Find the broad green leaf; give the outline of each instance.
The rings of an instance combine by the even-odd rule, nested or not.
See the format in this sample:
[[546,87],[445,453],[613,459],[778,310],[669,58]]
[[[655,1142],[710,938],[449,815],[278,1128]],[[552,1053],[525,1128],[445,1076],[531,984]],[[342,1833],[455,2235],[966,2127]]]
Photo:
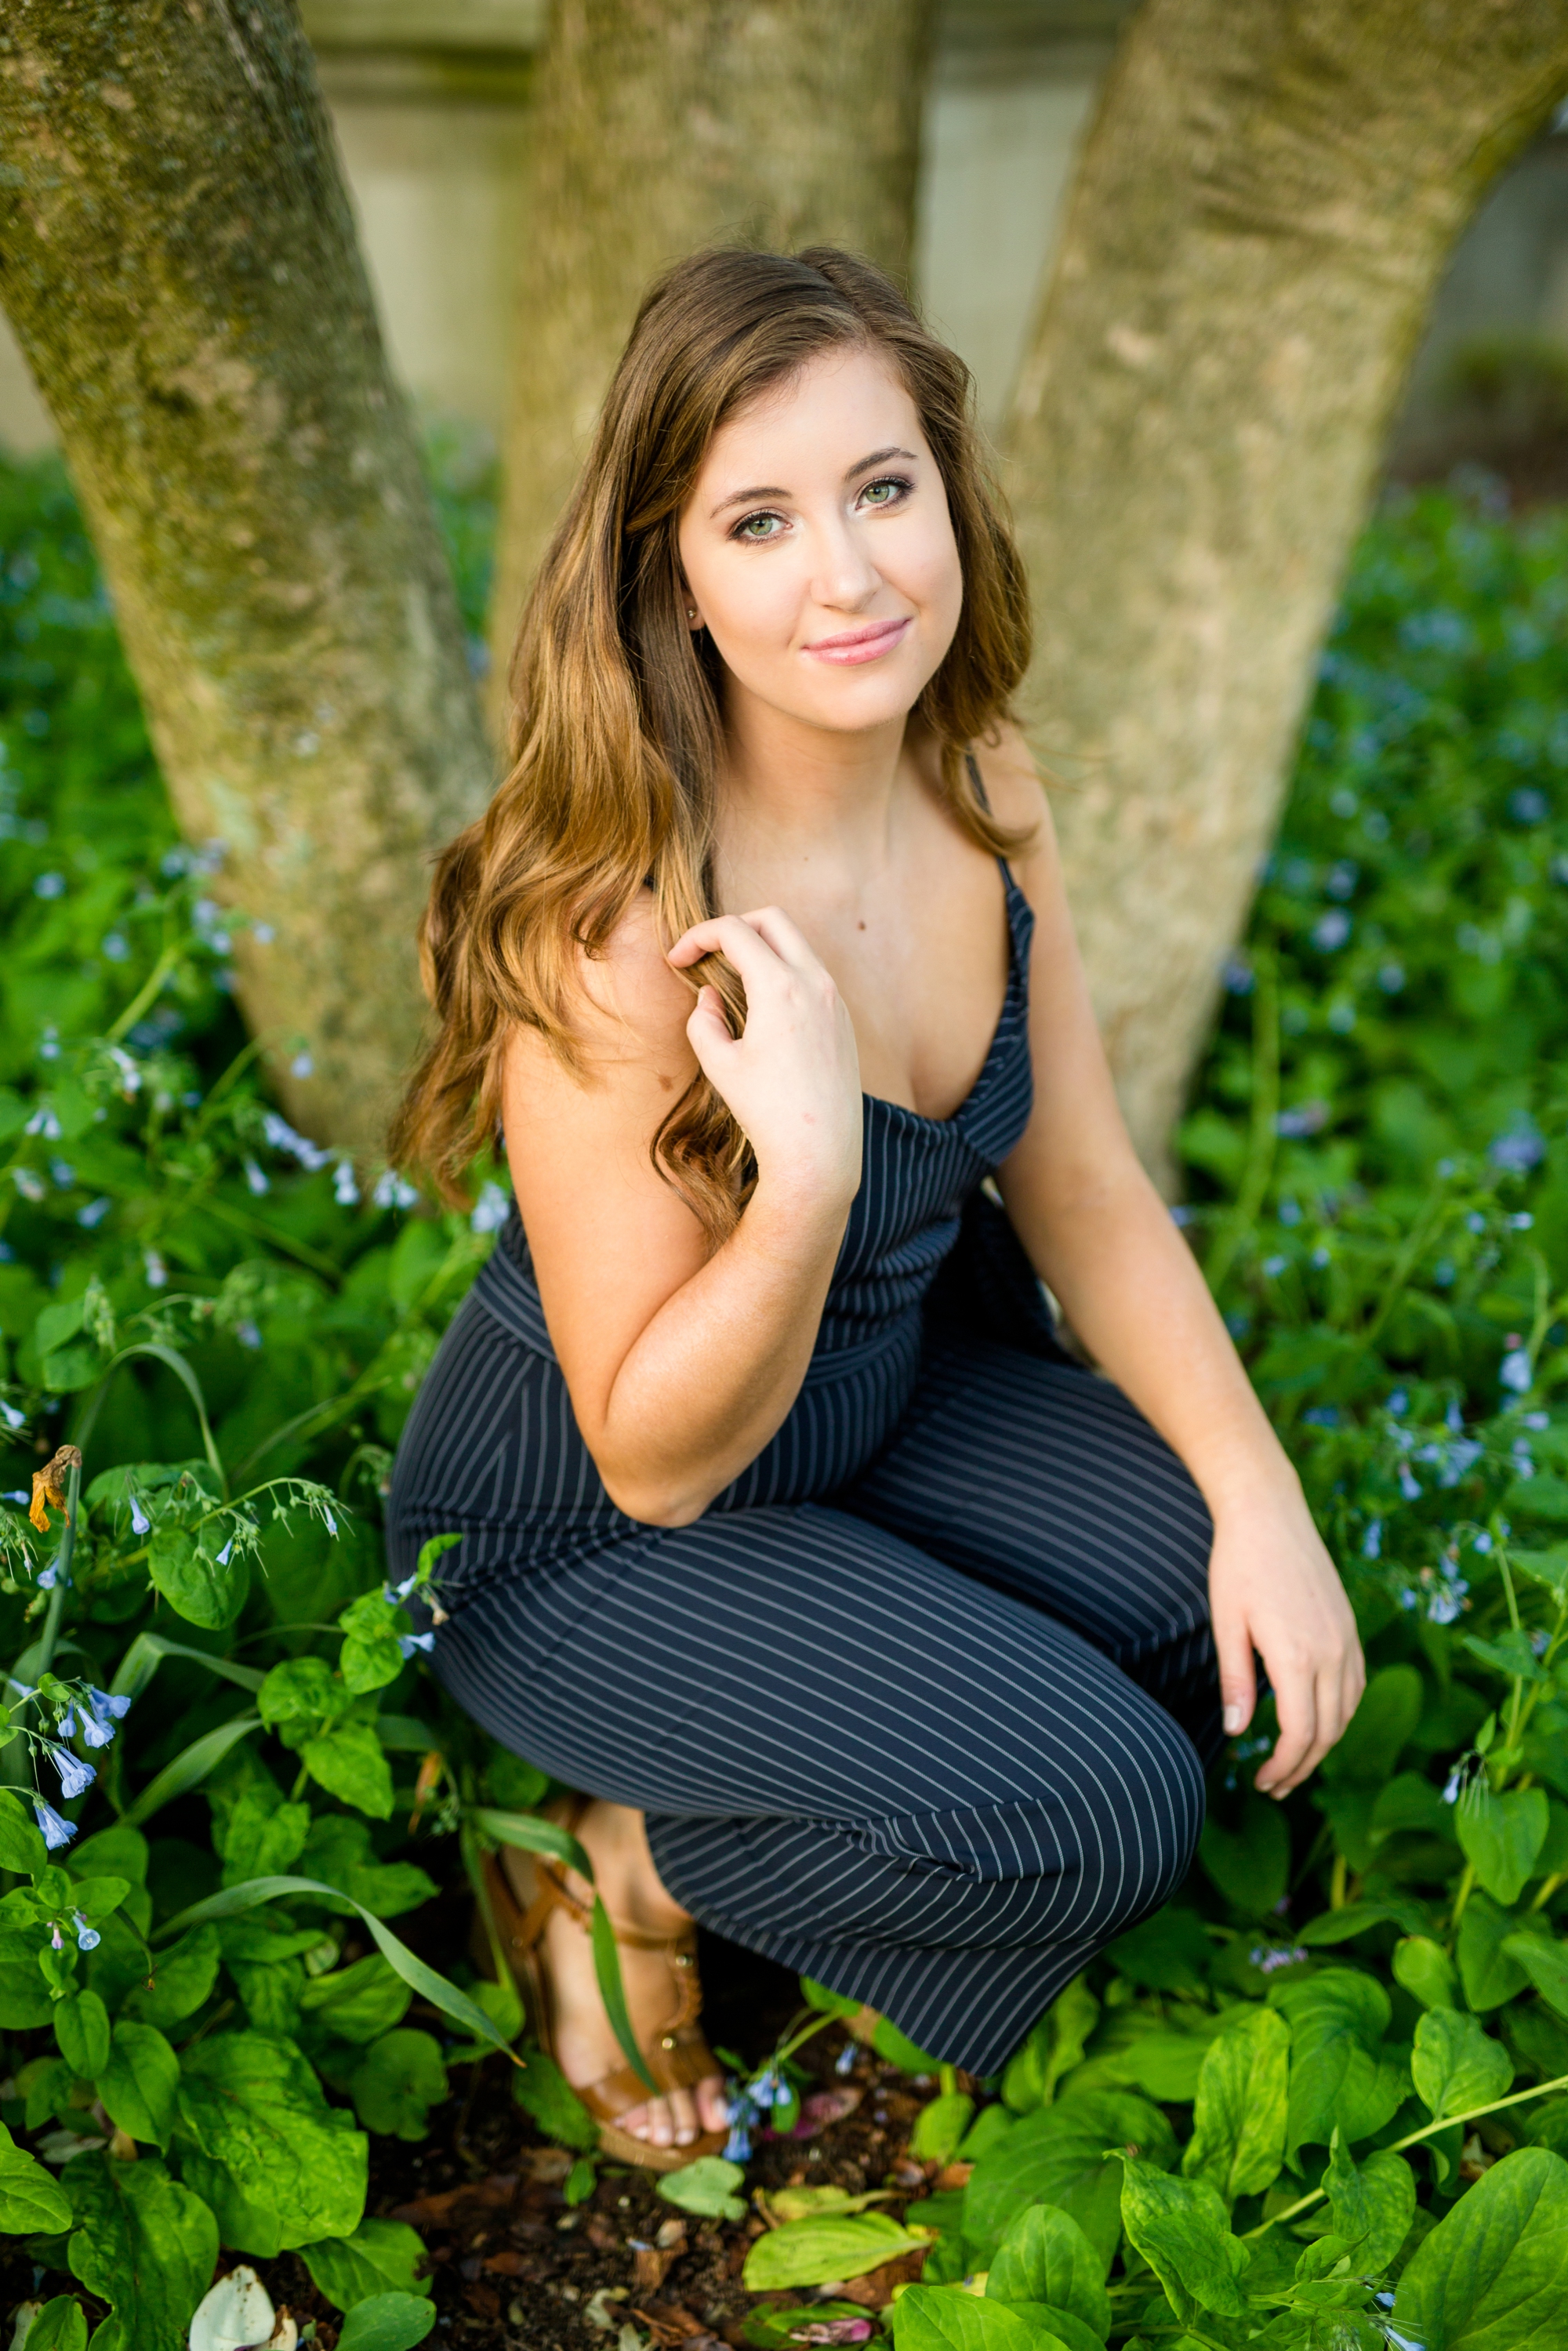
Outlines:
[[1262,2192],[1278,2176],[1284,2159],[1291,2043],[1291,2030],[1278,2011],[1265,2006],[1253,2009],[1241,2025],[1223,2032],[1207,2045],[1198,2083],[1192,2137],[1184,2151],[1181,2167],[1185,2176],[1207,2178],[1228,2205],[1240,2196]]
[[1478,2018],[1449,2008],[1428,2009],[1417,2024],[1410,2068],[1416,2090],[1435,2119],[1460,2115],[1491,2103],[1506,2094],[1513,2079],[1514,2065],[1501,2043],[1486,2033]]
[[427,2295],[432,2290],[432,2283],[416,2275],[426,2256],[423,2241],[409,2225],[391,2219],[366,2218],[351,2235],[325,2238],[300,2249],[300,2255],[319,2291],[339,2310],[346,2312],[367,2298],[392,2290]]
[[352,1901],[340,1889],[313,1878],[276,1875],[225,1890],[188,1908],[165,1925],[161,1933],[165,1936],[183,1927],[237,1916],[271,1899],[291,1896],[323,1896],[346,1903],[360,1916],[382,1952],[413,1990],[476,2036],[509,2053],[506,2039],[476,2003],[421,1960],[361,1903]]
[[1407,1932],[1416,1931],[1427,1923],[1426,1907],[1412,1902],[1383,1901],[1349,1903],[1337,1909],[1330,1909],[1302,1923],[1294,1938],[1308,1949],[1326,1948],[1350,1941],[1381,1925],[1395,1923],[1404,1927]]
[[922,2050],[888,2018],[881,2017],[873,2030],[871,2045],[874,2053],[910,2075],[937,2072],[939,2061]]
[[408,1862],[381,1863],[374,1855],[369,1825],[364,1820],[340,1813],[320,1815],[313,1820],[301,1854],[301,1873],[344,1888],[344,1897],[326,1906],[349,1916],[356,1904],[382,1919],[397,1916],[436,1897],[437,1887],[423,1869]]
[[992,2153],[1010,2135],[1019,2118],[1006,2104],[997,2104],[983,2107],[961,2142],[957,2151],[957,2159],[973,2163]]
[[1245,2315],[1246,2306],[1238,2282],[1247,2263],[1247,2248],[1230,2232],[1226,2207],[1207,2179],[1180,2179],[1136,2158],[1123,2166],[1122,2218],[1128,2240],[1155,2273],[1177,2319],[1187,2324],[1203,2312],[1231,2317]]
[[1415,2179],[1409,2165],[1402,2157],[1386,2151],[1375,2152],[1360,2167],[1350,2158],[1336,2131],[1323,2183],[1328,2194],[1335,2237],[1354,2248],[1354,2266],[1359,2275],[1381,2273],[1396,2257],[1408,2234],[1416,2206]]
[[352,1964],[310,1980],[299,1995],[299,2006],[305,2014],[340,2038],[357,2043],[369,2043],[400,2024],[410,2004],[413,1991],[379,1951]]
[[1160,2110],[1132,2092],[1067,2092],[1052,2104],[1022,2119],[995,2152],[977,2162],[965,2191],[964,2234],[975,2268],[988,2268],[1014,2217],[1026,2206],[1041,2201],[1061,2205],[1076,2220],[1108,2271],[1121,2232],[1120,2184],[1115,2165],[1104,2162],[1106,2149],[1134,2150],[1162,2168],[1175,2163],[1175,2136]]
[[96,2079],[108,2061],[110,2050],[110,2019],[102,1999],[90,1989],[69,1993],[55,2005],[53,2020],[57,2045],[78,2077],[89,2081]]
[[1195,2033],[1159,2030],[1157,2026],[1092,2057],[1069,2077],[1067,2087],[1076,2093],[1112,2087],[1134,2087],[1155,2103],[1189,2104],[1195,2099],[1208,2040]]
[[1325,1756],[1320,1768],[1328,1782],[1360,1782],[1379,1786],[1393,1778],[1400,1754],[1421,1719],[1424,1689],[1416,1667],[1400,1663],[1384,1668],[1370,1677],[1355,1714],[1336,1745]]
[[60,2180],[70,2199],[76,2223],[67,2253],[71,2272],[81,2283],[111,2304],[127,2346],[137,2351],[184,2351],[190,2320],[211,2279],[219,2242],[215,2218],[198,2194],[172,2179],[162,2163],[146,2156],[132,2163],[114,2163],[103,2155],[89,2154],[68,2164]]
[[1284,2014],[1291,2032],[1291,2056],[1287,2108],[1286,2153],[1291,2160],[1304,2143],[1329,2145],[1336,2125],[1348,2144],[1371,2135],[1391,2117],[1408,2093],[1408,2067],[1381,2049],[1391,2014],[1387,1995],[1374,1978],[1338,1968],[1270,1988],[1268,2002]]
[[1191,1910],[1168,1906],[1112,1941],[1103,1956],[1122,1973],[1144,1987],[1159,1991],[1198,1993],[1203,1990],[1212,1948],[1201,1919]]
[[364,1722],[350,1722],[304,1741],[298,1752],[312,1779],[341,1801],[375,1818],[389,1818],[392,1808],[392,1789],[390,1766],[374,1729]]
[[911,2234],[883,2214],[871,2212],[845,2217],[832,2216],[788,2223],[755,2241],[747,2255],[741,2279],[747,2291],[754,2294],[856,2278],[927,2241]]
[[1522,1970],[1539,1994],[1557,2014],[1568,2020],[1568,1946],[1538,1935],[1519,1933],[1504,1936],[1500,1947],[1502,1953]]
[[267,1673],[258,1697],[258,1710],[265,1724],[290,1748],[296,1750],[324,1724],[343,1709],[346,1694],[324,1661],[313,1656],[285,1660]]
[[1061,2351],[1061,2341],[1030,2327],[1004,2303],[973,2295],[957,2287],[914,2284],[894,2304],[895,2351]]
[[1545,1677],[1527,1635],[1522,1630],[1509,1628],[1490,1641],[1472,1635],[1464,1636],[1463,1646],[1469,1653],[1504,1676],[1529,1683],[1542,1681]]
[[1568,2163],[1545,2148],[1525,2147],[1491,2166],[1417,2247],[1400,2280],[1390,2323],[1400,2336],[1442,2351],[1558,2351],[1568,2338]]
[[162,1525],[155,1529],[149,1545],[148,1564],[152,1583],[180,1616],[206,1629],[221,1629],[232,1624],[241,1613],[249,1591],[249,1568],[245,1553],[236,1545],[225,1562],[206,1551],[197,1538],[178,1526]]
[[211,1924],[194,1928],[170,1949],[154,1952],[151,1982],[142,1982],[126,1997],[125,2013],[166,2029],[193,2014],[211,1995],[221,1959],[219,1938]]
[[1207,1874],[1232,1907],[1249,1917],[1269,1916],[1289,1887],[1291,1844],[1288,1818],[1279,1804],[1249,1793],[1243,1803],[1239,1827],[1225,1828],[1211,1815],[1206,1822],[1199,1843],[1199,1859]]
[[44,1841],[29,1809],[9,1787],[0,1789],[0,1867],[29,1877],[47,1865],[47,1855]]
[[1059,2206],[1040,2204],[1025,2209],[1010,2224],[988,2272],[986,2295],[1011,2304],[1034,2303],[1057,2306],[1082,2320],[1103,2341],[1111,2327],[1112,2311],[1100,2257],[1074,2220]]
[[747,2207],[737,2191],[744,2187],[744,2167],[721,2158],[709,2155],[655,2179],[655,2192],[665,2200],[694,2216],[738,2221],[747,2218]]
[[599,2145],[599,2125],[559,2069],[554,2059],[538,2048],[530,2048],[512,2079],[513,2096],[548,2138],[580,2153],[591,2152]]
[[358,2225],[363,2212],[367,2171],[367,2141],[340,2110],[329,2108],[312,2068],[289,2043],[251,2031],[216,2034],[184,2052],[175,2134],[185,2147],[183,2176],[212,2204],[227,2245],[265,2257],[328,2235],[347,2235]]
[[1398,1942],[1393,1954],[1392,1970],[1396,1980],[1427,2009],[1454,2007],[1457,2003],[1458,1979],[1452,1959],[1439,1944],[1427,1936],[1411,1936]]
[[49,2023],[53,2015],[53,2003],[35,1958],[0,1959],[0,2030],[25,2031]]
[[71,2202],[51,2174],[26,2151],[16,2146],[10,2131],[0,2125],[0,2233],[19,2236],[56,2232],[70,2224]]
[[309,1832],[311,1818],[308,1803],[283,1802],[268,1774],[268,1784],[242,1789],[221,1824],[214,1813],[214,1840],[223,1859],[223,1882],[226,1886],[285,1870],[299,1858]]
[[[38,2309],[25,2335],[26,2351],[86,2351],[88,2338],[86,2319],[80,2304],[73,2295],[57,2296]],[[17,2312],[18,2330],[15,2340],[21,2341],[20,2315]]]
[[1518,1933],[1536,1933],[1550,1939],[1551,1927],[1536,1914],[1516,1917],[1497,1907],[1486,1894],[1475,1893],[1466,1907],[1455,1945],[1461,1982],[1469,2008],[1481,2013],[1501,2005],[1524,1990],[1529,1980],[1516,1958],[1503,1949],[1506,1941]]
[[1051,2102],[1058,2081],[1078,2064],[1100,2015],[1100,2004],[1081,1975],[1066,1985],[1007,2064],[1001,2093],[1005,2104],[1018,2113],[1028,2113]]
[[345,1635],[338,1667],[346,1687],[352,1694],[364,1694],[391,1683],[401,1671],[404,1661],[399,1644],[398,1634],[408,1630],[409,1621],[400,1605],[390,1604],[380,1588],[361,1595],[341,1612],[338,1621]]
[[1509,1557],[1511,1567],[1550,1591],[1561,1601],[1568,1593],[1568,1544],[1558,1544],[1542,1550],[1521,1550],[1510,1547]]
[[412,2347],[423,2341],[437,2322],[434,2303],[415,2294],[388,2291],[358,2303],[350,2313],[338,2336],[339,2351],[412,2351]]
[[[1376,1844],[1396,1834],[1416,1834],[1449,1838],[1455,1836],[1454,1808],[1445,1802],[1441,1792],[1421,1771],[1402,1771],[1377,1792],[1371,1816],[1371,1832]],[[1396,1910],[1401,1907],[1396,1903],[1389,1906]],[[1421,1906],[1411,1906],[1418,1913]]]
[[152,2025],[121,2020],[114,2024],[110,2057],[98,2077],[97,2089],[110,2120],[136,2140],[166,2147],[174,2125],[180,2069],[178,2057],[163,2035]]
[[1081,2318],[1058,2305],[1037,2302],[1009,2303],[1003,2305],[1026,2324],[1030,2334],[1030,2351],[1104,2351],[1104,2338]]
[[371,2132],[414,2141],[427,2135],[429,2108],[448,2095],[447,2077],[439,2043],[428,2033],[414,2028],[390,2031],[371,2044],[350,2077],[350,2088],[361,2120]]
[[1533,1872],[1549,1824],[1548,1798],[1539,1786],[1494,1796],[1484,1774],[1474,1781],[1457,1804],[1456,1828],[1461,1848],[1474,1868],[1478,1881],[1495,1900],[1506,1907],[1516,1901]]
[[910,2138],[910,2152],[916,2161],[935,2161],[943,2165],[951,2160],[975,2114],[975,2099],[956,2090],[937,2096],[922,2108]]
[[140,1825],[170,1802],[202,1784],[238,1741],[261,1726],[257,1715],[242,1715],[197,1738],[159,1772],[124,1813],[121,1824]]

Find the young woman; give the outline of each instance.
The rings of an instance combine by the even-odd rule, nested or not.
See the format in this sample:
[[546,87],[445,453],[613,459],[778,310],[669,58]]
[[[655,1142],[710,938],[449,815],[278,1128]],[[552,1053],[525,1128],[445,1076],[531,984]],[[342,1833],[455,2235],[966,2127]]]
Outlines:
[[[1355,1708],[1364,1671],[1344,1593],[1188,1251],[1127,1143],[1088,1005],[1042,792],[1009,710],[1029,649],[1023,572],[977,453],[966,371],[868,263],[823,248],[789,257],[717,251],[679,265],[647,296],[523,622],[513,671],[513,772],[439,865],[423,945],[439,1033],[404,1105],[396,1147],[445,1183],[502,1127],[517,1206],[426,1379],[397,1460],[390,1521],[401,1573],[429,1533],[462,1530],[442,1566],[436,1672],[491,1734],[583,1792],[570,1813],[620,1933],[631,2011],[661,2096],[625,2065],[597,1992],[578,1883],[510,1855],[497,1902],[557,2057],[623,2158],[668,2166],[719,2143],[723,2084],[695,2024],[695,1919],[889,2016],[923,2049],[980,2075],[994,2071],[1066,1980],[1181,1883],[1202,1822],[1204,1765],[1253,1712],[1256,1651],[1276,1694],[1281,1736],[1258,1784],[1281,1796],[1310,1772]],[[1039,1282],[1054,1291],[1099,1375],[1057,1345]]]

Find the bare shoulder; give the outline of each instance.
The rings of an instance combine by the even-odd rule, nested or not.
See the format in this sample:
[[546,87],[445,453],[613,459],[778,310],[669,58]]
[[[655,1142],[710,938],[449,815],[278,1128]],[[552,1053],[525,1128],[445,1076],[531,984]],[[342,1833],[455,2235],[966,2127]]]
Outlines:
[[1054,872],[1057,863],[1055,838],[1049,799],[1035,760],[1023,734],[1009,722],[999,727],[994,738],[977,743],[974,749],[992,812],[1002,825],[1033,835],[1016,862],[1022,881],[1031,870]]
[[[696,1065],[685,1029],[695,1001],[690,986],[669,966],[660,935],[653,893],[640,889],[598,956],[577,951],[573,1027],[583,1062],[580,1080],[560,1071],[565,1082],[580,1082],[633,1070],[654,1079],[663,1091],[675,1080],[684,1087]],[[531,1068],[544,1061],[561,1067],[538,1032],[518,1028],[507,1043],[508,1064]]]

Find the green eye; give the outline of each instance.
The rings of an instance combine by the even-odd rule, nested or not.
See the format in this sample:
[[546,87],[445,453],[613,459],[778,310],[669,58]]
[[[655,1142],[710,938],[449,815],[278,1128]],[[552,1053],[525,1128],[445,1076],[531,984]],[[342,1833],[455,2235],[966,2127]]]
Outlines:
[[911,483],[904,477],[883,477],[866,486],[861,494],[861,505],[878,508],[885,507],[902,501],[911,489]]
[[757,514],[745,518],[737,528],[736,536],[758,541],[770,538],[777,534],[777,527],[781,527],[779,517],[770,514]]

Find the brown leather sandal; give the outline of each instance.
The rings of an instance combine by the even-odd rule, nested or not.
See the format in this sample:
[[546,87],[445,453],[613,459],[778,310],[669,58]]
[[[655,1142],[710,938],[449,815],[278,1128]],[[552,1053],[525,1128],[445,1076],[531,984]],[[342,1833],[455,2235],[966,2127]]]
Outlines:
[[[561,1907],[585,1933],[591,1928],[591,1911],[570,1892],[561,1865],[550,1857],[517,1850],[517,1861],[530,1887],[525,1907],[498,1855],[486,1855],[484,1863],[486,1890],[505,1958],[517,1983],[538,2045],[554,2058],[554,2009],[539,1949],[549,1912]],[[722,2072],[697,2023],[703,2001],[696,1959],[695,1926],[673,1937],[656,1936],[612,1920],[618,1945],[664,1953],[671,1970],[675,2003],[672,2013],[643,2046],[643,2059],[660,2092],[693,2087],[705,2077]],[[600,2151],[612,2159],[661,2171],[674,2169],[723,2150],[728,2130],[702,2133],[684,2145],[661,2147],[620,2127],[618,2117],[648,2101],[650,2093],[628,2063],[589,2085],[573,2085],[576,2094],[600,2125]],[[493,1961],[481,1920],[476,1920],[476,1956],[487,1971]],[[561,1817],[561,1825],[572,1830],[588,1799],[577,1797]]]

